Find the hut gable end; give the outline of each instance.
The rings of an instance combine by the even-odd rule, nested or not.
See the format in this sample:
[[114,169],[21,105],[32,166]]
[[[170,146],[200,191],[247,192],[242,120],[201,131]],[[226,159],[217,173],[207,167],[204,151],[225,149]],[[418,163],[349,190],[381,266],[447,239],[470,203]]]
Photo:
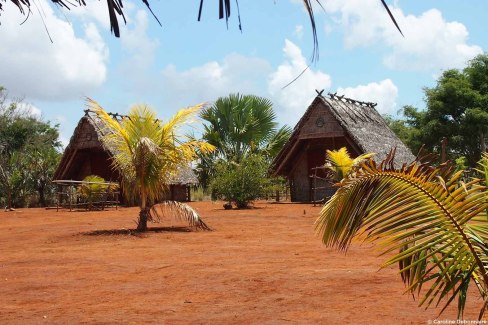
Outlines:
[[318,102],[310,112],[300,128],[298,136],[301,139],[327,137],[333,137],[344,136],[344,131],[338,121],[327,106],[322,102]]

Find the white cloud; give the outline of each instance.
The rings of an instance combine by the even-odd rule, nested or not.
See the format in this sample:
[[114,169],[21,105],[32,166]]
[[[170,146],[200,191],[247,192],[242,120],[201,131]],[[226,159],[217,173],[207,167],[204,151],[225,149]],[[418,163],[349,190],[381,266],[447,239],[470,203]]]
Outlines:
[[375,108],[382,114],[389,114],[396,115],[397,109],[396,100],[398,96],[398,88],[390,79],[386,79],[378,83],[374,82],[364,85],[360,85],[355,87],[339,88],[337,90],[337,95],[344,95],[347,97],[363,101],[374,102],[379,105]]
[[[107,7],[107,3],[103,1],[88,0],[86,6],[82,6],[82,5],[70,8],[68,12],[70,15],[79,19],[86,23],[89,23],[95,21],[100,25],[106,30],[110,30],[110,24],[109,15]],[[124,12],[128,11],[127,10],[127,5],[132,3],[128,2],[124,4]],[[123,19],[119,19],[119,23],[123,24]]]
[[128,19],[128,24],[121,27],[121,33],[123,33],[123,37],[121,37],[121,42],[124,49],[130,53],[131,57],[130,65],[136,70],[149,67],[154,61],[155,52],[160,44],[157,39],[152,39],[147,35],[148,25],[148,16],[145,10],[137,10],[133,19]]
[[467,29],[462,23],[446,21],[439,10],[431,9],[418,16],[405,14],[399,7],[390,7],[404,34],[404,39],[399,33],[379,1],[375,0],[329,0],[323,4],[328,13],[340,15],[340,23],[344,30],[345,44],[347,48],[386,45],[389,53],[384,57],[384,63],[388,68],[404,70],[433,70],[463,67],[469,59],[483,52],[480,46],[467,44],[469,34]]
[[281,89],[298,76],[307,66],[306,60],[302,53],[300,48],[289,40],[285,40],[284,54],[285,58],[284,62],[278,66],[276,70],[270,74],[268,81],[268,90],[275,104],[275,109],[281,123],[286,123],[293,126],[303,114],[306,109],[316,95],[315,89],[319,90],[324,89],[329,89],[331,85],[331,77],[326,73],[309,68],[301,77],[284,89]]
[[72,26],[67,22],[58,18],[46,0],[41,0],[36,4],[42,7],[43,19],[54,42],[51,44],[46,33],[39,13],[33,10],[29,18],[22,26],[18,25],[26,18],[20,14],[15,6],[9,3],[5,3],[0,32],[0,38],[2,42],[0,49],[0,73],[3,85],[9,89],[13,94],[25,95],[32,99],[61,100],[80,97],[94,90],[105,82],[107,70],[108,50],[97,29],[93,23],[86,24],[83,28],[84,33],[81,37],[75,34]]
[[268,62],[259,58],[243,56],[238,54],[230,54],[224,58],[221,62],[214,61],[182,71],[178,71],[174,65],[169,65],[162,71],[163,83],[161,90],[165,96],[165,101],[170,107],[177,108],[182,107],[201,102],[207,102],[215,100],[220,96],[225,96],[231,93],[250,93],[259,95],[263,95],[260,90],[260,80],[264,80],[271,69]]
[[303,25],[296,25],[295,27],[294,34],[298,39],[302,39],[303,37],[303,29],[304,29]]

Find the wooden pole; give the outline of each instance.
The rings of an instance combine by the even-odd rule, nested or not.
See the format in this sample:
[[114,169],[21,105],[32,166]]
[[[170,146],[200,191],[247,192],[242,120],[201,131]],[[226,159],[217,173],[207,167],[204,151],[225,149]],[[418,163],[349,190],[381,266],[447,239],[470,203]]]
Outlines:
[[448,141],[446,137],[443,137],[441,140],[441,163],[447,162],[446,161],[446,149]]

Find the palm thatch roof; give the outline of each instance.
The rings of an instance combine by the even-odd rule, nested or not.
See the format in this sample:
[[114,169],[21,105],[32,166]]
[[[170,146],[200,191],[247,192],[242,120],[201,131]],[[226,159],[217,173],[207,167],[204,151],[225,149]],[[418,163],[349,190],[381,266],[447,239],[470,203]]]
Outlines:
[[[274,174],[279,175],[283,174],[283,169],[285,165],[303,145],[303,136],[300,135],[303,127],[307,122],[316,108],[323,107],[332,115],[339,124],[342,129],[343,134],[351,139],[361,152],[365,153],[371,152],[376,153],[375,160],[379,161],[383,160],[392,148],[396,148],[395,164],[398,165],[413,161],[415,157],[405,145],[394,133],[388,126],[385,121],[375,108],[376,104],[369,102],[364,102],[348,98],[334,94],[328,94],[328,96],[323,96],[319,93],[297,124],[289,140],[275,158],[272,165],[272,170]],[[334,132],[324,130],[322,134],[317,134],[315,138],[324,138],[334,136]]]
[[[102,139],[106,132],[105,124],[95,113],[89,110],[85,110],[85,114],[80,120],[74,131],[69,143],[64,152],[60,162],[55,172],[53,180],[70,179],[72,174],[72,169],[77,167],[76,164],[77,154],[82,151],[105,152],[108,159],[101,163],[107,163],[106,168],[111,168],[110,158],[115,154],[114,149],[104,146]],[[194,185],[198,184],[198,179],[190,165],[184,165],[179,167],[177,173],[171,177],[170,185]],[[113,118],[119,121],[127,116],[110,113]]]

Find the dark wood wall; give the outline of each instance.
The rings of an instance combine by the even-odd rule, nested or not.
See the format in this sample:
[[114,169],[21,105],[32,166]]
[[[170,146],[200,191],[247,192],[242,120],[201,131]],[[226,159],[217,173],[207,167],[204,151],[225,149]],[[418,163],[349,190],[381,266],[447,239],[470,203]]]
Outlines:
[[[312,200],[312,188],[313,182],[310,176],[313,175],[313,168],[323,166],[325,162],[326,150],[336,150],[346,146],[352,157],[356,157],[362,153],[359,148],[344,130],[326,106],[322,102],[313,109],[305,122],[302,126],[298,135],[298,149],[290,160],[291,167],[289,169],[288,179],[290,184],[291,200],[295,202],[308,202]],[[316,193],[319,198],[329,194],[330,190],[322,189]],[[319,176],[325,176],[323,172],[319,172]],[[321,182],[320,187],[325,186],[325,182]]]

